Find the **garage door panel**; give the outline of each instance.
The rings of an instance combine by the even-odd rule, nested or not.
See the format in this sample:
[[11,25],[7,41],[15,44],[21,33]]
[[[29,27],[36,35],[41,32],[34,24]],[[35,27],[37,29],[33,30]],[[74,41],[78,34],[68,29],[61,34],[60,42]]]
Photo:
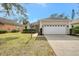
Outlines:
[[43,27],[43,34],[66,34],[66,30],[67,31],[66,27]]

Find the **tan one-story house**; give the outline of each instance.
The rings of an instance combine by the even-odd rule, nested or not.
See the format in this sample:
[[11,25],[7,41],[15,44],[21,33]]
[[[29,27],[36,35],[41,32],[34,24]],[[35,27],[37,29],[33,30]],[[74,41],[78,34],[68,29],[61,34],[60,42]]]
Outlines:
[[24,28],[25,27],[21,24],[20,24],[13,20],[0,17],[0,30],[8,30],[6,31],[17,30],[22,31]]
[[54,18],[45,18],[38,21],[34,23],[32,23],[32,28],[37,30],[37,31],[40,35],[41,33],[44,34],[69,34],[70,22],[72,22],[68,19],[60,18],[56,18],[52,17]]

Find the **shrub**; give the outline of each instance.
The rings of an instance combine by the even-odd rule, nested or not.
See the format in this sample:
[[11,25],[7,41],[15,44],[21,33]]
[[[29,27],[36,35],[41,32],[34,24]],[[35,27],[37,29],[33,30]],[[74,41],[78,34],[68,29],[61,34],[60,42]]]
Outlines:
[[77,34],[79,34],[79,30],[78,29],[74,29],[74,33]]
[[7,31],[5,30],[0,30],[0,34],[7,33]]
[[14,33],[19,32],[19,30],[13,30],[10,32]]
[[74,29],[79,29],[79,26],[75,26],[77,27],[74,27]]
[[36,33],[36,30],[34,29],[24,29],[22,33]]
[[79,34],[79,26],[77,26],[73,28],[74,35],[75,34]]

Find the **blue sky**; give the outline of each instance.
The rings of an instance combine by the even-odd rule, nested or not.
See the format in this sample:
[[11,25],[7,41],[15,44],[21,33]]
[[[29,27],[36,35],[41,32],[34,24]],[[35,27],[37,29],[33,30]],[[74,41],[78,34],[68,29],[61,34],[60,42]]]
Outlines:
[[[78,10],[79,8],[79,4],[73,4],[69,3],[71,4],[65,3],[31,3],[27,4],[21,4],[23,5],[26,10],[27,8],[27,12],[29,19],[27,19],[31,22],[34,22],[40,19],[49,17],[50,15],[56,13],[60,14],[64,13],[65,15],[70,17],[71,15],[72,8],[73,9]],[[78,18],[78,16],[74,17],[77,18]],[[12,18],[14,18],[13,16]]]
[[[50,15],[56,13],[60,14],[64,13],[65,15],[70,17],[72,12],[72,9],[78,10],[79,9],[78,4],[74,4],[62,3],[47,3],[49,4],[44,3],[40,4],[42,3],[37,4],[31,3],[33,4],[27,4],[27,7],[26,4],[24,5],[27,10],[30,22],[34,22],[40,19],[49,17]],[[77,18],[79,16],[74,17]]]

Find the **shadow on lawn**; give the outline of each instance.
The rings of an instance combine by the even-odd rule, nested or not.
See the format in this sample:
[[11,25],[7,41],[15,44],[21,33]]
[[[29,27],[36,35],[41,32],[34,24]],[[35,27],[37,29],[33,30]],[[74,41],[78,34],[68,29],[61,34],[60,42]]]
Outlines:
[[0,38],[0,45],[6,43],[8,41],[18,39],[20,37],[7,37],[5,38]]
[[20,37],[8,37],[5,39],[7,41],[17,39]]
[[[55,52],[54,51],[49,44],[47,39],[46,39],[44,35],[38,35],[35,40],[39,43],[40,42],[42,43],[39,44],[40,48],[39,46],[40,50],[44,48],[46,52],[46,48],[47,49],[48,53],[48,55],[56,56]],[[38,45],[38,44],[37,43],[37,45]]]

